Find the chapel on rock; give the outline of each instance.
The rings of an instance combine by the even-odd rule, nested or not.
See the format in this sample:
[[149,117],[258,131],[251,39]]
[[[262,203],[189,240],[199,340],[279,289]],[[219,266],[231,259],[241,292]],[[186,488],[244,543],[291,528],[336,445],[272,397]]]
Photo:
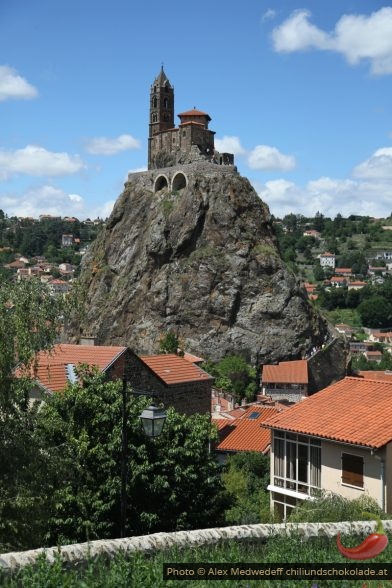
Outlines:
[[201,161],[207,161],[220,165],[234,165],[234,155],[227,153],[218,153],[214,146],[214,138],[215,132],[209,129],[208,125],[211,119],[208,114],[194,108],[179,114],[180,124],[176,127],[174,121],[174,89],[166,75],[162,65],[161,70],[151,86],[150,95],[149,131],[148,148],[148,170],[157,169]]

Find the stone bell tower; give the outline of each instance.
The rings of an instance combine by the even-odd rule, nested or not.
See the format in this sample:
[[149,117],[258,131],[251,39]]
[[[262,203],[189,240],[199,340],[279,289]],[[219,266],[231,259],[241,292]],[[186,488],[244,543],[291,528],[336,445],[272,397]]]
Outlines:
[[174,89],[171,84],[165,73],[162,65],[161,70],[151,86],[150,95],[150,110],[148,150],[148,168],[151,169],[153,155],[151,147],[153,136],[164,131],[174,128]]

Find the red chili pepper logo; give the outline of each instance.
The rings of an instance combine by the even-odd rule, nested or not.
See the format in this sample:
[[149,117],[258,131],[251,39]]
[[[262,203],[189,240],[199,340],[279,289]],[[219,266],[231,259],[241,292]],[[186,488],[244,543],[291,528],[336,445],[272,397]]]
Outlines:
[[375,533],[371,533],[362,543],[355,547],[351,548],[345,547],[341,544],[339,532],[337,536],[337,546],[340,553],[347,558],[357,560],[364,560],[374,558],[384,551],[388,544],[388,537],[387,537],[380,517],[367,512],[363,512],[363,515],[373,519],[378,523],[377,528]]

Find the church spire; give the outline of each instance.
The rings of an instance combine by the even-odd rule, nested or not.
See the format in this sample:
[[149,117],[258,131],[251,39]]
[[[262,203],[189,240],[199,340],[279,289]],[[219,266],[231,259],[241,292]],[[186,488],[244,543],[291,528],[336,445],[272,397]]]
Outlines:
[[165,73],[162,63],[161,68],[151,87],[150,94],[150,109],[149,132],[149,149],[148,164],[150,169],[151,163],[151,140],[153,136],[169,129],[174,128],[174,89]]

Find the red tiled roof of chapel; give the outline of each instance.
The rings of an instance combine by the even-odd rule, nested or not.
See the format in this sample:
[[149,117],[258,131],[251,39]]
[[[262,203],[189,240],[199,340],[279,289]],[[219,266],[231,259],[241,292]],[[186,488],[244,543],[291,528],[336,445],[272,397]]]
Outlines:
[[213,380],[212,376],[203,370],[198,366],[175,354],[158,354],[160,355],[144,356],[139,356],[139,359],[144,363],[167,385],[171,385],[195,381],[202,381]]
[[183,112],[178,114],[178,117],[185,116],[209,116],[208,114],[202,111],[195,109],[191,109],[191,110]]
[[344,443],[363,446],[376,449],[381,447],[392,440],[392,382],[364,379],[352,377],[345,378],[271,418],[264,425],[268,427],[306,435],[315,436]]

